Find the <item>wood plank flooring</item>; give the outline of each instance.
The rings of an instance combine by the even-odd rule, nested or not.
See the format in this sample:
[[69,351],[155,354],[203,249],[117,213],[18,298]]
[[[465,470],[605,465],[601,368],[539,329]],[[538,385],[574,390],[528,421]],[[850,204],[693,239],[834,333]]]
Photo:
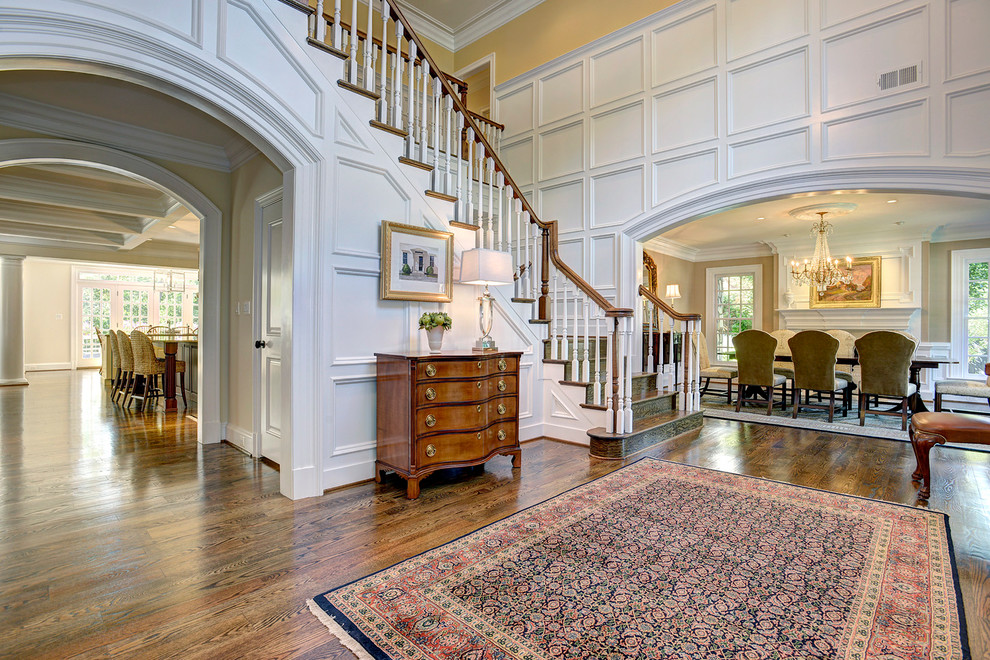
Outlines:
[[[29,388],[0,388],[0,657],[353,658],[306,609],[305,599],[445,542],[619,467],[622,463],[589,459],[586,448],[545,440],[524,445],[522,469],[513,473],[508,458],[497,457],[482,470],[436,475],[424,481],[420,500],[406,501],[401,480],[364,484],[294,503],[278,494],[278,473],[226,445],[198,446],[194,419],[123,411],[108,403],[95,372],[29,373]],[[905,504],[916,504],[917,487],[909,480],[915,459],[908,443],[706,419],[705,428],[674,439],[646,454],[679,462]],[[949,513],[974,658],[990,658],[990,454],[940,448],[933,450],[934,488],[929,507]]]

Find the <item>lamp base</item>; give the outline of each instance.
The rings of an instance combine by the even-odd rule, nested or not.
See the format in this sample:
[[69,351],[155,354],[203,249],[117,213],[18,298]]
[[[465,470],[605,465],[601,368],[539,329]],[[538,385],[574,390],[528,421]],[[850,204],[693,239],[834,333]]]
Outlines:
[[489,336],[487,336],[478,340],[473,350],[475,352],[493,352],[498,350],[493,338]]

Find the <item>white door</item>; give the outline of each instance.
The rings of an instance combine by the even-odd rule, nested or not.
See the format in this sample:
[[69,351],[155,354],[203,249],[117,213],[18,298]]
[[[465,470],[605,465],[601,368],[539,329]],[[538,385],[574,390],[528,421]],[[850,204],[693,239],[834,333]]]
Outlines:
[[260,267],[260,277],[256,279],[255,311],[256,351],[256,373],[260,372],[255,392],[255,427],[258,431],[260,455],[277,464],[281,464],[281,449],[283,413],[282,406],[282,362],[281,358],[283,269],[282,248],[283,236],[282,193],[280,189],[257,199],[256,228],[256,262]]
[[96,333],[104,335],[112,328],[112,289],[108,286],[88,285],[80,287],[80,316],[81,325],[79,336],[78,358],[76,363],[76,367],[95,367],[100,366],[102,358],[100,341]]

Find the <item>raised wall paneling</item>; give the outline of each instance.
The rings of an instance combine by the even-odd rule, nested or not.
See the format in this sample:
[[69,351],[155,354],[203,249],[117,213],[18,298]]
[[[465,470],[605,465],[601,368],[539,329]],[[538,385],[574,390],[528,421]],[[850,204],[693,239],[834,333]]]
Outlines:
[[334,428],[334,439],[331,457],[362,451],[375,448],[377,440],[376,415],[376,375],[332,377],[332,402],[330,408],[332,415],[325,423],[327,428]]
[[500,158],[507,168],[509,173],[517,185],[522,186],[530,185],[534,182],[533,173],[534,165],[533,138],[530,137],[510,144],[502,144],[500,154]]
[[714,77],[660,94],[653,98],[653,151],[658,152],[718,138],[717,101],[717,81]]
[[652,31],[652,83],[653,87],[713,68],[717,64],[716,31],[716,8],[712,6],[688,17]]
[[823,126],[823,160],[830,160],[860,157],[906,156],[926,156],[929,152],[929,123],[927,101],[918,101],[827,123]]
[[990,155],[990,122],[987,117],[990,112],[990,85],[973,89],[964,90],[947,96],[947,156],[983,156]]
[[282,44],[254,7],[237,0],[228,0],[219,36],[218,55],[248,78],[268,89],[282,104],[285,110],[293,115],[316,136],[322,134],[322,106],[323,97],[317,85],[300,67],[293,55],[284,51]]
[[335,108],[335,118],[334,141],[338,144],[362,150],[367,152],[371,151],[366,144],[360,137],[357,132],[343,116],[339,108]]
[[614,235],[592,237],[591,252],[592,274],[591,285],[597,288],[615,288],[617,280],[616,275],[617,266],[616,255],[616,240]]
[[503,96],[497,100],[498,120],[506,126],[505,133],[502,139],[532,130],[534,126],[533,120],[534,116],[534,92],[532,83]]
[[643,88],[644,70],[644,45],[642,36],[634,40],[617,46],[590,58],[591,81],[590,86],[590,106],[595,107],[641,92]]
[[718,153],[716,149],[701,152],[656,162],[653,166],[653,202],[654,206],[680,195],[718,182]]
[[[352,364],[375,364],[374,351],[394,351],[407,349],[412,322],[409,314],[410,304],[402,301],[380,301],[379,271],[335,267],[333,272],[332,283],[331,333],[330,338],[332,349],[332,366]],[[365,301],[360,320],[353,318],[354,301]]]
[[[929,42],[929,24],[927,8],[920,8],[827,40],[823,50],[823,109],[828,110],[875,99],[905,90],[923,86],[927,77],[927,66]],[[881,74],[912,67],[919,66],[916,82],[906,82],[882,91],[878,82]]]
[[555,220],[559,222],[559,232],[580,231],[584,229],[584,188],[582,180],[541,188],[539,198],[539,216],[543,221]]
[[729,145],[728,164],[728,176],[731,178],[782,167],[810,163],[810,131],[807,127],[794,131],[754,139]]
[[[585,275],[585,260],[584,256],[585,246],[585,242],[584,238],[575,238],[559,241],[558,253],[562,260],[569,266],[583,279],[587,279]],[[573,312],[573,304],[568,308]],[[573,285],[569,290],[573,293]]]
[[808,50],[803,48],[729,72],[728,77],[728,130],[731,134],[808,116],[810,112],[810,102],[808,76]]
[[347,159],[338,159],[335,176],[334,197],[336,208],[334,231],[334,253],[378,259],[380,250],[380,224],[382,220],[409,223],[410,201],[400,186],[387,171]]
[[162,28],[195,44],[202,45],[202,18],[203,4],[202,0],[171,0],[167,2],[158,2],[146,3],[142,5],[140,11],[135,11],[133,0],[104,0],[101,4],[108,5],[123,14],[157,27]]
[[582,120],[539,135],[540,146],[538,154],[540,163],[539,174],[541,180],[545,180],[582,171],[584,167],[584,126]]
[[643,166],[638,166],[634,168],[595,176],[591,180],[591,227],[603,227],[619,225],[643,213],[645,180]]
[[730,61],[749,54],[775,46],[807,34],[807,0],[728,0],[727,9],[727,56]]
[[591,167],[597,167],[644,156],[644,104],[641,100],[632,104],[614,109],[592,117],[591,122]]
[[563,70],[556,72],[540,80],[539,106],[540,114],[540,125],[544,125],[581,113],[584,108],[584,67],[582,61]]
[[521,362],[519,366],[519,418],[522,419],[533,417],[533,383],[532,385],[534,371],[532,362]]
[[990,70],[990,49],[987,45],[987,27],[990,23],[990,3],[985,0],[948,0],[947,68],[947,75],[949,79]]
[[832,26],[850,19],[865,15],[878,9],[894,4],[901,0],[822,0],[821,6],[822,12],[822,27]]

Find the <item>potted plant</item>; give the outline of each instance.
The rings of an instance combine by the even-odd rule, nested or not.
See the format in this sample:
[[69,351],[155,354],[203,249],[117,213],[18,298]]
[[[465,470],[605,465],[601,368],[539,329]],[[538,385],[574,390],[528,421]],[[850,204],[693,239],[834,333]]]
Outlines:
[[452,320],[446,313],[440,312],[427,312],[422,315],[419,320],[419,328],[426,330],[430,349],[430,353],[440,353],[444,331],[452,329]]

